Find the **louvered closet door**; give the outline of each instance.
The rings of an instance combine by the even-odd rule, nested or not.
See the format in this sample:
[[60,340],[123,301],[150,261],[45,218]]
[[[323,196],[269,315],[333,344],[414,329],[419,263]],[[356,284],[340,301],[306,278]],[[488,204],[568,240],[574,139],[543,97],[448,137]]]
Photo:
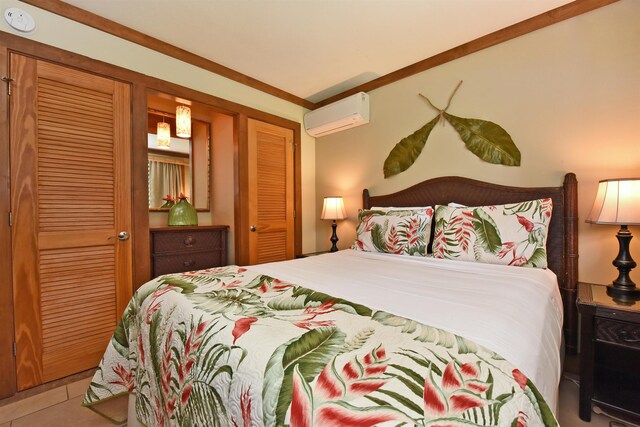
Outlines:
[[249,220],[252,227],[250,234],[250,263],[254,264],[292,259],[294,255],[294,193],[293,130],[250,119],[248,123],[249,159],[249,202],[250,206]]
[[97,366],[131,293],[131,241],[115,238],[120,231],[129,232],[131,220],[130,133],[130,87],[126,84],[18,55],[11,54],[11,75],[14,80],[10,101],[12,237],[13,277],[18,386],[20,390]]

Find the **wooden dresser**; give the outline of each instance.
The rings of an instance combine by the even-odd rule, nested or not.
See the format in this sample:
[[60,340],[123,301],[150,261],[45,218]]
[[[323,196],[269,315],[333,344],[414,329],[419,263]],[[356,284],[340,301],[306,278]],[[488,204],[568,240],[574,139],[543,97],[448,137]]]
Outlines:
[[174,226],[172,227],[162,227],[150,229],[151,237],[151,254],[152,278],[164,274],[177,273],[227,265],[227,236],[228,226]]

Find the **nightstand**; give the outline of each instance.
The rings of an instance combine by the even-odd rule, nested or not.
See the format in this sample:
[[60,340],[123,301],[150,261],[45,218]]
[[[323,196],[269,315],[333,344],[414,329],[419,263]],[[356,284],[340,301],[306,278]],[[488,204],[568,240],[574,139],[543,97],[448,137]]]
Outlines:
[[625,303],[615,301],[606,292],[607,287],[602,285],[579,283],[577,303],[580,316],[581,342],[580,361],[580,400],[579,415],[582,420],[590,422],[592,403],[596,404],[603,409],[612,411],[636,421],[640,419],[640,300]]

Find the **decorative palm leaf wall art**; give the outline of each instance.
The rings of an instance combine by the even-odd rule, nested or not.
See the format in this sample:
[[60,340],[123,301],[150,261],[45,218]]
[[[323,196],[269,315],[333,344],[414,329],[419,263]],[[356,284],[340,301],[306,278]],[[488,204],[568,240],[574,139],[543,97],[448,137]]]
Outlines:
[[454,96],[463,81],[460,81],[449,98],[447,105],[444,109],[436,108],[425,95],[419,94],[434,108],[440,112],[437,116],[418,130],[403,139],[392,149],[384,163],[384,177],[388,178],[407,170],[416,160],[422,151],[430,134],[439,121],[443,126],[445,121],[449,122],[458,133],[468,149],[482,160],[491,163],[512,166],[520,166],[521,153],[508,133],[500,126],[492,122],[478,119],[462,118],[446,113]]

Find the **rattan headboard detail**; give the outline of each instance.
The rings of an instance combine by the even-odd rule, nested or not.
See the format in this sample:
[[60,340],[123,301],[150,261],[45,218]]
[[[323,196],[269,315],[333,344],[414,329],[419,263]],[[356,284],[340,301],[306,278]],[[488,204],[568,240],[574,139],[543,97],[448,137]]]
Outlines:
[[363,208],[375,206],[429,206],[442,205],[452,202],[460,203],[469,206],[477,206],[512,203],[528,200],[551,197],[553,201],[553,212],[547,242],[547,253],[549,268],[557,275],[564,306],[564,327],[566,350],[573,355],[577,350],[577,322],[576,299],[578,270],[577,201],[577,182],[575,174],[567,173],[564,178],[564,184],[560,187],[516,187],[493,184],[461,177],[442,177],[431,179],[395,193],[377,196],[371,196],[366,188],[363,192]]

